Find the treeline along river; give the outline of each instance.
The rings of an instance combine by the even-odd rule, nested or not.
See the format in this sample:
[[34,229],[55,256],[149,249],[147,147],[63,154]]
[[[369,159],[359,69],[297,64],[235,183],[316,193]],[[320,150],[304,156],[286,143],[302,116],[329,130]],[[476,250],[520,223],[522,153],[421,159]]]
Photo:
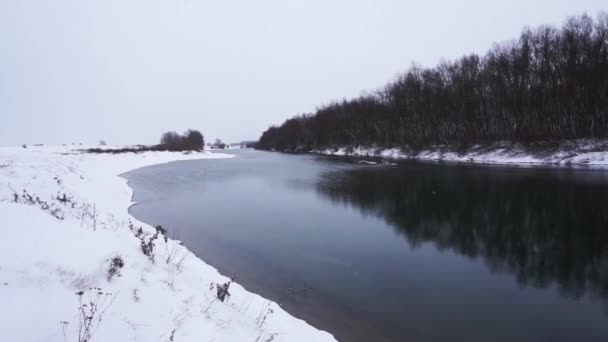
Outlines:
[[257,145],[259,149],[290,151],[307,151],[338,146],[372,146],[417,149],[440,143],[459,149],[472,145],[504,141],[532,143],[569,139],[608,137],[608,14],[603,13],[595,20],[588,16],[568,18],[561,28],[546,26],[524,30],[517,40],[497,44],[483,56],[471,54],[453,61],[445,61],[432,68],[414,66],[380,89],[359,97],[320,105],[313,113],[303,113],[265,131]]

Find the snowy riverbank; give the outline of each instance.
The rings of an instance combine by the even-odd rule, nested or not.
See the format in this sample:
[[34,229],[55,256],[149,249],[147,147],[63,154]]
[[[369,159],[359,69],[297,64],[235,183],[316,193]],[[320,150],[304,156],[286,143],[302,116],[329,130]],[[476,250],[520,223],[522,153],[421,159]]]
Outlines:
[[[163,232],[136,220],[128,214],[132,192],[120,174],[139,167],[177,160],[227,158],[231,155],[207,152],[187,154],[164,152],[114,154],[84,154],[67,147],[0,148],[0,217],[2,221],[2,239],[0,246],[0,341],[82,341],[88,327],[92,337],[89,341],[251,341],[334,341],[333,337],[288,314],[275,303],[248,292],[236,283],[229,285],[230,298],[223,302],[217,299],[218,285],[230,281],[174,240],[166,239]],[[83,314],[94,319],[83,319]]]
[[414,152],[395,148],[388,149],[375,147],[338,148],[334,149],[315,150],[314,153],[330,155],[365,157],[379,157],[389,159],[406,159],[440,161],[492,164],[506,164],[529,165],[539,164],[552,165],[587,165],[597,167],[608,167],[608,140],[577,140],[575,141],[565,141],[558,144],[538,144],[534,146],[528,146],[503,142],[484,146],[476,145],[462,151],[455,151],[444,146],[436,146],[432,148]]

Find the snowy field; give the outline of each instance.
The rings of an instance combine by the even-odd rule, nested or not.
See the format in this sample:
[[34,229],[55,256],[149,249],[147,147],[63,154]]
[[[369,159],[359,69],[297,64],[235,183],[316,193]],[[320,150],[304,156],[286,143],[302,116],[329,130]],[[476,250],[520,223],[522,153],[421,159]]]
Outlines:
[[476,145],[463,151],[454,151],[442,146],[437,146],[433,148],[415,152],[404,151],[398,148],[386,149],[375,147],[365,147],[328,149],[312,151],[319,154],[366,157],[380,157],[390,159],[408,159],[493,164],[505,164],[528,165],[542,164],[561,165],[586,165],[596,167],[608,167],[608,141],[602,140],[577,140],[562,142],[556,145],[538,146],[531,148],[519,144],[503,143],[497,143],[487,146]]
[[[244,341],[256,342],[273,341],[334,341],[333,337],[288,314],[276,304],[246,290],[234,282],[228,285],[229,297],[223,289],[230,280],[196,257],[177,241],[170,239],[171,234],[139,222],[128,214],[132,193],[125,180],[117,175],[147,165],[187,159],[230,158],[227,154],[205,152],[188,154],[161,152],[116,154],[83,154],[70,147],[34,147],[0,148],[0,216],[2,225],[0,247],[0,341],[195,341],[199,342]],[[217,295],[227,295],[222,302]]]

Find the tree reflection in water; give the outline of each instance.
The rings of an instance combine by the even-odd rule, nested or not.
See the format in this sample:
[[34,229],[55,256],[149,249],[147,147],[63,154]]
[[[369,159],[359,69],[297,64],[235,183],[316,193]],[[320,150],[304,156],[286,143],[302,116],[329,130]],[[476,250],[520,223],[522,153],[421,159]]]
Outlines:
[[586,295],[608,298],[608,174],[602,171],[529,169],[513,168],[427,165],[423,166],[406,164],[395,167],[365,167],[323,174],[317,185],[318,192],[332,201],[357,208],[364,213],[382,218],[406,238],[413,247],[427,241],[433,242],[439,249],[449,249],[472,258],[481,257],[492,271],[507,271],[514,274],[521,285],[543,288],[556,283],[562,295],[577,298]]

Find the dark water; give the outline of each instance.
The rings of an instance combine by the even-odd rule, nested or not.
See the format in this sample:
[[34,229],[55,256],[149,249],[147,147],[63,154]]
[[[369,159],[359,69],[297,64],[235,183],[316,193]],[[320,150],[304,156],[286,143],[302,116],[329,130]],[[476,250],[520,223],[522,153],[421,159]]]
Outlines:
[[247,288],[282,304],[289,312],[347,341],[608,341],[608,172],[576,169],[525,168],[404,163],[398,166],[371,166],[316,156],[249,151],[236,152],[236,159],[179,162],[140,169],[126,175],[140,204],[132,208],[133,215],[151,224],[161,224],[174,231],[192,251],[226,275],[233,275]]

